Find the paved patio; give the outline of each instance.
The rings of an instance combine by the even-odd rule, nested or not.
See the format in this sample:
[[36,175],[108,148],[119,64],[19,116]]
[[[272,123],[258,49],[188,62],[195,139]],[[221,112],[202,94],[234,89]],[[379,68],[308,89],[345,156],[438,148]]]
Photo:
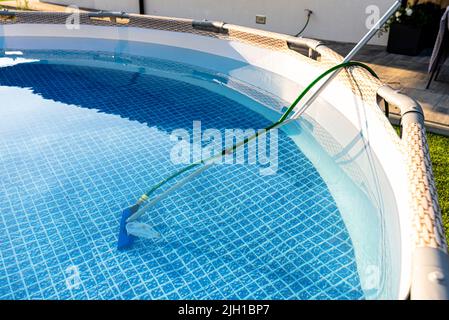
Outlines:
[[[447,62],[443,68],[437,81],[433,82],[428,90],[425,89],[430,76],[427,72],[431,50],[424,51],[421,55],[414,57],[393,54],[387,53],[385,47],[368,45],[353,59],[366,63],[371,66],[380,77],[382,81],[419,101],[424,109],[428,130],[434,132],[449,135],[449,63]],[[342,55],[346,55],[351,50],[354,45],[350,44],[330,42],[324,42],[330,47]]]

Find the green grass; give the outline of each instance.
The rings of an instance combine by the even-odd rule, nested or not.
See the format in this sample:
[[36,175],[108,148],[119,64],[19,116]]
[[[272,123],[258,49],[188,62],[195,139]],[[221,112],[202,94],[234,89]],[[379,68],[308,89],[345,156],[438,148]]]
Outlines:
[[438,190],[439,201],[442,211],[444,225],[446,229],[446,237],[449,242],[449,137],[428,133],[427,137],[430,150],[431,157],[437,190]]

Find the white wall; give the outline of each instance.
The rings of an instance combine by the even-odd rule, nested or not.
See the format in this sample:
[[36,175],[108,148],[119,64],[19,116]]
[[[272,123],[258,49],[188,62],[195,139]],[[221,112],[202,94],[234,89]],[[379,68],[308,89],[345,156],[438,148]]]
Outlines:
[[[314,13],[309,26],[303,36],[320,39],[350,42],[357,42],[367,30],[366,23],[367,17],[366,8],[371,5],[379,6],[381,15],[395,0],[220,0],[145,0],[146,14],[198,19],[221,20],[226,22],[289,34],[295,34],[302,28],[306,20],[304,9],[311,9]],[[66,4],[76,4],[80,6],[99,9],[133,12],[138,12],[138,0],[51,0],[50,2]],[[254,23],[256,14],[267,15],[267,24],[263,25]],[[386,45],[386,36],[381,38],[375,37],[371,43]]]
[[139,13],[139,0],[47,0],[41,0],[41,2],[53,3],[57,4],[70,5],[75,5],[79,7],[85,8],[89,8],[105,10],[112,11],[123,11],[131,13]]

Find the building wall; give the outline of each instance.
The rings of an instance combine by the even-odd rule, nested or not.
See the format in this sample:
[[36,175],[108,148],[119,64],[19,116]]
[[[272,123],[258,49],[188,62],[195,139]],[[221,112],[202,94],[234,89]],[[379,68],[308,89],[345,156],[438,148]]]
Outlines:
[[139,0],[47,0],[41,0],[41,2],[45,2],[57,4],[70,5],[75,5],[82,8],[89,8],[102,10],[115,11],[123,11],[131,13],[139,13]]
[[[392,4],[394,0],[220,0],[145,0],[146,14],[180,17],[198,19],[219,20],[231,23],[289,34],[295,34],[302,28],[306,20],[305,9],[311,9],[314,13],[304,36],[320,39],[350,42],[356,42],[367,32],[366,21],[368,17],[366,11],[369,6],[374,5],[378,7],[381,14]],[[139,12],[138,0],[52,0],[48,2],[67,4],[75,4],[82,7],[118,11]],[[254,23],[256,14],[266,15],[267,21],[266,25]],[[386,41],[386,35],[382,37],[375,37],[371,43],[385,45]]]

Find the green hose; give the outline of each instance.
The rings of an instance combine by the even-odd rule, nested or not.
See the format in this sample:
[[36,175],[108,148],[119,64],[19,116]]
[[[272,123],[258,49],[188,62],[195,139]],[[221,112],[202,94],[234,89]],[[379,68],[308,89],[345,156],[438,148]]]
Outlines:
[[359,62],[351,62],[343,63],[330,68],[319,76],[306,87],[281,117],[278,121],[265,128],[262,132],[259,131],[251,137],[246,138],[242,141],[233,145],[231,148],[223,149],[219,155],[213,156],[205,160],[202,160],[187,166],[168,177],[155,185],[148,191],[140,197],[138,201],[133,207],[139,206],[144,202],[156,191],[170,181],[190,170],[208,162],[219,158],[228,154],[233,154],[238,148],[259,137],[263,133],[265,133],[283,124],[291,113],[299,103],[312,88],[324,78],[339,69],[350,67],[361,67],[369,71],[372,76],[379,78],[375,72],[367,65]]

